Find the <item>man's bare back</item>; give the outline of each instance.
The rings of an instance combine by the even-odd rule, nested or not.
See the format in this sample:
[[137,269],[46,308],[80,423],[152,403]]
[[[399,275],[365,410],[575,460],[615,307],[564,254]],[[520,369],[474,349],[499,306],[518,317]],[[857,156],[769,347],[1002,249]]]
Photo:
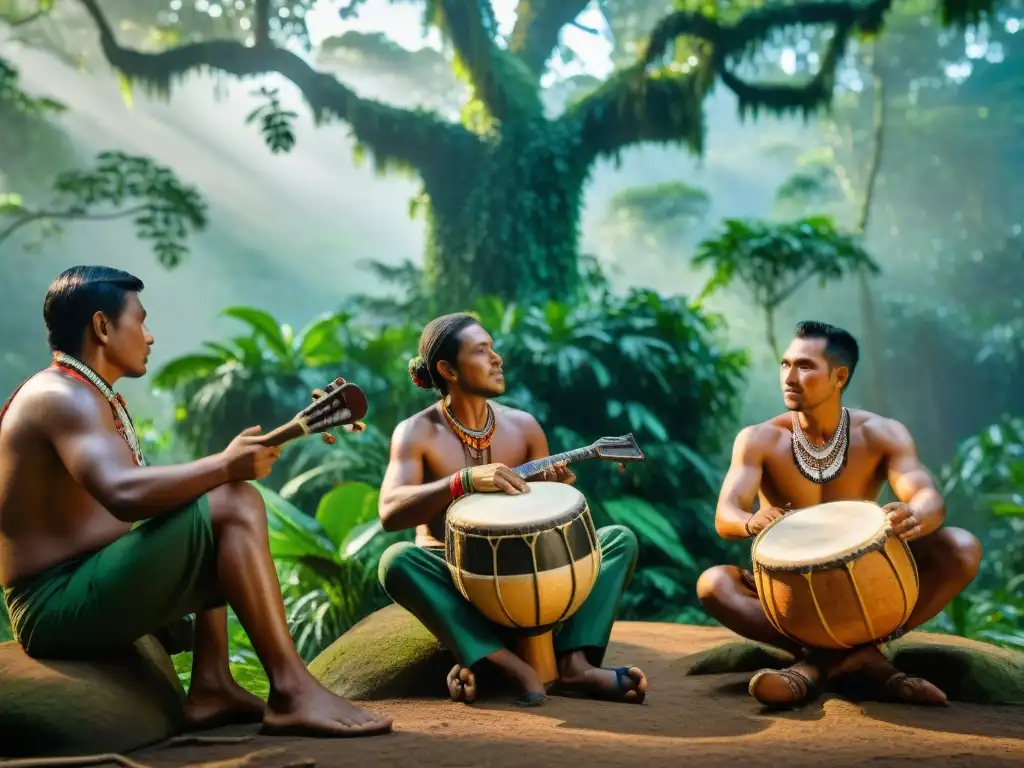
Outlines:
[[[48,437],[49,421],[68,409],[92,411],[105,428],[120,440],[110,408],[97,390],[57,369],[51,368],[41,372],[25,383],[11,402],[0,427],[0,586],[4,586],[81,555],[97,551],[131,530],[131,524],[117,519],[71,477]],[[123,443],[125,453],[130,456],[128,445]]]
[[[405,420],[395,430],[395,440],[407,445],[420,456],[424,484],[448,477],[466,466],[466,458],[462,444],[445,421],[439,403],[430,406]],[[526,412],[492,402],[496,427],[490,446],[488,463],[500,463],[512,468],[542,456],[530,451],[541,428],[536,420]],[[416,526],[416,543],[422,546],[443,546],[445,534],[444,515],[440,514],[428,524]]]

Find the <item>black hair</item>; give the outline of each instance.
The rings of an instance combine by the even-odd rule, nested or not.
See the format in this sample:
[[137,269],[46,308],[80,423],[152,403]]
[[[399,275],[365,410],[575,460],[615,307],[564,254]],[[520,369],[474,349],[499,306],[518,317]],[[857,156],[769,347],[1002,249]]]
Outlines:
[[129,292],[141,292],[145,286],[140,279],[122,270],[100,266],[75,266],[61,273],[51,284],[44,300],[43,313],[49,347],[54,351],[60,351],[73,356],[81,355],[86,331],[90,326],[95,312],[101,312],[115,324],[124,310],[126,297]]
[[801,321],[796,325],[795,338],[825,339],[825,354],[831,368],[842,366],[848,369],[847,387],[851,381],[859,359],[859,346],[855,338],[850,333],[843,329],[829,324],[817,321]]
[[430,321],[424,328],[421,335],[418,348],[419,355],[409,361],[409,372],[414,384],[423,389],[434,389],[443,395],[448,393],[448,383],[440,374],[437,367],[440,362],[445,361],[454,368],[461,343],[461,333],[464,329],[473,325],[479,325],[479,320],[473,315],[466,313],[453,313],[438,317]]

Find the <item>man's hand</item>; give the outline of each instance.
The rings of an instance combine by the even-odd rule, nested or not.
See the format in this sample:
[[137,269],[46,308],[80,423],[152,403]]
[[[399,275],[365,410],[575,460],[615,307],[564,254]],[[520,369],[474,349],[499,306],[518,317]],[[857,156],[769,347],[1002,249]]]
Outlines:
[[258,425],[242,431],[221,454],[225,462],[229,482],[236,482],[262,479],[269,474],[273,465],[281,454],[281,446],[267,447],[260,444],[261,429]]
[[920,523],[911,507],[903,502],[893,502],[884,506],[888,527],[892,534],[905,541],[910,541],[920,536],[922,532]]
[[510,495],[516,495],[522,493],[528,493],[530,489],[526,482],[504,464],[495,463],[487,465],[472,467],[470,475],[474,492],[503,492]]
[[755,514],[750,517],[746,524],[745,528],[748,534],[752,537],[756,536],[773,521],[785,515],[786,511],[777,507],[770,507],[760,510]]
[[542,472],[537,479],[541,481],[556,482],[572,485],[576,482],[576,475],[568,467],[567,462],[558,462],[552,467],[547,469]]

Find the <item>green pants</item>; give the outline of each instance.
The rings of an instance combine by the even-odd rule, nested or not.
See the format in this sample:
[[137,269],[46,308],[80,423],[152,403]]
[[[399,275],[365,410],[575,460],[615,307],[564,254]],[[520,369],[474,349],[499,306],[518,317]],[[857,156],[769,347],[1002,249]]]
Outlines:
[[191,649],[193,614],[226,604],[217,591],[215,546],[208,502],[203,496],[185,507],[149,520],[98,551],[67,561],[40,573],[18,580],[3,590],[14,635],[29,655],[41,658],[87,657],[124,649],[144,635],[155,634],[171,653]]
[[[500,650],[512,647],[513,632],[488,620],[458,590],[451,578],[443,550],[418,547],[407,541],[391,546],[381,557],[379,568],[380,582],[393,600],[418,618],[456,658],[461,667],[471,667],[482,659]],[[615,525],[602,528],[597,531],[602,557],[601,569],[592,591],[583,605],[556,630],[554,640],[556,656],[582,649],[592,665],[599,666],[603,659],[621,596],[632,576],[638,556],[638,544],[635,535],[627,528]]]

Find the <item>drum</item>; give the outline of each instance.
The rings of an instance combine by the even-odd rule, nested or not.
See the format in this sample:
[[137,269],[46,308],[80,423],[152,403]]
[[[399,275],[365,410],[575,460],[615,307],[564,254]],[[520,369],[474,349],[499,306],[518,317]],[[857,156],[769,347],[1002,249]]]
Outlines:
[[768,525],[756,538],[752,546],[754,578],[762,608],[777,631],[806,647],[844,649],[879,641],[903,626],[915,607],[920,589],[917,567],[907,544],[887,531],[884,511],[873,502],[836,501],[794,511]]
[[531,482],[529,494],[508,495],[499,493],[465,495],[450,506],[446,518],[446,558],[455,584],[464,597],[492,622],[517,631],[520,639],[518,652],[547,683],[557,678],[551,631],[584,604],[596,581],[601,566],[601,553],[589,506],[583,494],[572,486],[553,482]]

